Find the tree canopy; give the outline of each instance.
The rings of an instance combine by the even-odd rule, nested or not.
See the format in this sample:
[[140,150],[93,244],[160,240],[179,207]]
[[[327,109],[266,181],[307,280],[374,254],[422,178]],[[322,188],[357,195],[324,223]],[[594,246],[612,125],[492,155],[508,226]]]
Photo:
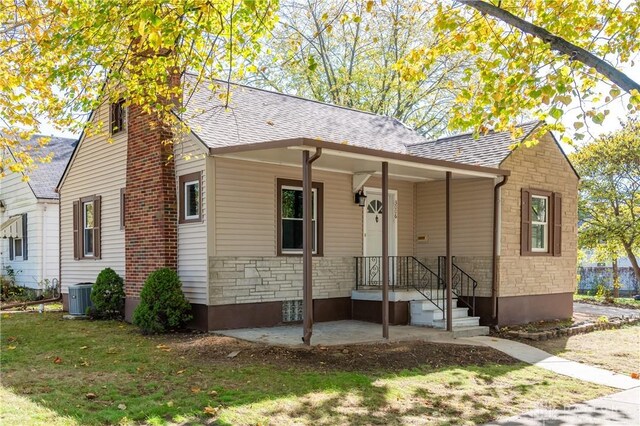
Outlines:
[[582,224],[579,230],[579,243],[582,248],[591,248],[611,258],[626,255],[632,264],[636,276],[640,281],[640,268],[638,264],[637,255],[640,248],[640,118],[630,118],[621,130],[600,137],[573,154],[571,158],[581,177],[580,190],[579,211]]
[[[176,116],[169,111],[176,106],[164,100],[179,97],[188,102],[190,88],[170,85],[171,76],[189,71],[198,74],[203,85],[215,78],[241,77],[258,70],[256,57],[272,54],[274,62],[292,60],[311,70],[323,67],[321,52],[310,56],[301,44],[312,43],[322,50],[323,38],[332,31],[351,35],[359,28],[373,36],[365,43],[390,45],[406,39],[414,27],[428,29],[428,37],[413,36],[399,48],[377,56],[390,62],[388,83],[375,89],[378,96],[387,96],[400,86],[420,89],[401,98],[401,103],[415,102],[440,74],[440,65],[451,66],[454,72],[438,83],[434,100],[452,98],[446,121],[450,130],[469,129],[482,132],[492,129],[518,131],[515,125],[523,115],[547,120],[548,124],[539,131],[564,129],[560,121],[569,104],[577,100],[583,109],[575,118],[577,130],[587,122],[602,123],[609,103],[624,95],[630,111],[636,111],[640,105],[637,83],[615,69],[616,64],[632,62],[640,49],[640,1],[624,2],[608,0],[567,0],[563,2],[498,0],[484,1],[458,0],[441,1],[361,0],[344,1],[345,7],[321,8],[319,1],[307,0],[310,10],[322,10],[315,30],[295,29],[300,35],[289,51],[270,49],[275,26],[280,19],[288,23],[286,16],[280,14],[278,0],[84,0],[0,0],[0,76],[0,102],[1,148],[12,146],[15,157],[2,156],[2,173],[27,171],[42,155],[17,143],[40,130],[43,120],[62,130],[98,131],[101,123],[87,122],[88,113],[104,102],[125,99],[128,104],[138,104],[167,124],[176,125]],[[332,102],[351,102],[341,95],[349,92],[357,81],[354,74],[323,71],[331,80],[312,79],[306,90],[319,90],[329,81],[332,85],[323,90]],[[359,72],[360,85],[375,81],[380,70],[372,60],[360,60],[371,72]],[[402,116],[402,108],[389,107],[378,112]],[[348,45],[338,52],[348,57],[340,66],[350,65]],[[375,105],[359,98],[356,106],[375,109]],[[394,16],[393,5],[407,7]],[[607,83],[606,93],[600,93],[599,82]],[[383,26],[382,19],[398,20]],[[374,31],[382,31],[374,43]],[[429,117],[414,120],[416,126]],[[404,116],[407,122],[418,116]]]
[[249,68],[245,80],[250,83],[274,89],[278,91],[394,117],[429,137],[439,136],[448,125],[448,113],[454,103],[456,95],[454,80],[462,78],[464,69],[471,65],[469,54],[442,54],[429,68],[424,70],[422,78],[409,80],[403,77],[398,65],[399,60],[408,56],[417,45],[430,49],[438,42],[431,26],[433,10],[424,6],[423,0],[391,0],[374,6],[371,2],[359,2],[343,0],[328,0],[320,2],[294,0],[282,3],[279,14],[280,18],[272,33],[268,51],[263,51],[255,65]]

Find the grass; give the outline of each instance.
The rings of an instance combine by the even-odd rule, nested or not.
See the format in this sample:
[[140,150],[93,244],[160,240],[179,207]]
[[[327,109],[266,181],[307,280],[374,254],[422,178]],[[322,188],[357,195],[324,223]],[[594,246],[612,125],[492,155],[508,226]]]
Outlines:
[[640,326],[631,326],[620,329],[597,331],[590,333],[552,339],[552,340],[532,342],[530,344],[555,355],[561,356],[575,361],[587,363],[623,374],[640,373]]
[[609,303],[600,298],[594,296],[582,295],[574,294],[573,301],[590,303],[604,305],[615,306],[627,308],[631,308],[640,309],[640,300],[635,300],[632,298],[617,298],[613,299],[613,303]]
[[311,365],[296,368],[283,362],[279,365],[258,359],[240,362],[232,359],[216,360],[179,349],[184,342],[200,339],[198,335],[151,337],[141,336],[131,325],[114,322],[64,321],[59,313],[21,313],[1,316],[0,356],[2,379],[0,391],[0,424],[60,425],[111,424],[298,424],[475,424],[541,407],[558,407],[610,393],[612,389],[577,381],[525,364],[499,365],[494,364],[459,367],[452,358],[450,365],[434,368],[423,367],[410,370],[343,371]]

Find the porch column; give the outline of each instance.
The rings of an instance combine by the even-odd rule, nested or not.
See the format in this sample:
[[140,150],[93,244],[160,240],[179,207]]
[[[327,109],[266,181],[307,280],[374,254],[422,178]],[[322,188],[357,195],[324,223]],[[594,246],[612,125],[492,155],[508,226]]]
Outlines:
[[446,284],[446,295],[447,299],[446,310],[446,321],[447,331],[452,331],[452,264],[451,241],[451,182],[452,172],[446,172],[446,270],[445,274]]
[[303,337],[302,339],[305,345],[310,345],[311,341],[313,322],[312,268],[313,238],[312,215],[313,217],[312,204],[313,193],[312,190],[312,163],[320,157],[321,153],[321,148],[317,148],[316,152],[311,158],[308,150],[303,151],[302,156],[303,180]]
[[389,216],[392,208],[388,204],[389,197],[388,178],[388,162],[382,162],[382,275],[383,279],[382,298],[382,314],[383,338],[389,339],[389,297],[388,293],[389,289],[389,240],[388,236],[389,226]]

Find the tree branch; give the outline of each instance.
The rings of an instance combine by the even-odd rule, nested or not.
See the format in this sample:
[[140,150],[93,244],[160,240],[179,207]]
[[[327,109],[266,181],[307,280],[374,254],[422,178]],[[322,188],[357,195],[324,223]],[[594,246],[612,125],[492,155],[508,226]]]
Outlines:
[[640,85],[615,67],[586,50],[558,36],[551,33],[545,29],[524,20],[497,6],[482,0],[456,0],[457,2],[473,8],[482,13],[487,14],[512,26],[517,28],[525,33],[532,35],[542,40],[550,45],[551,49],[566,55],[572,59],[580,62],[587,66],[592,67],[622,89],[629,93],[634,89],[640,91]]

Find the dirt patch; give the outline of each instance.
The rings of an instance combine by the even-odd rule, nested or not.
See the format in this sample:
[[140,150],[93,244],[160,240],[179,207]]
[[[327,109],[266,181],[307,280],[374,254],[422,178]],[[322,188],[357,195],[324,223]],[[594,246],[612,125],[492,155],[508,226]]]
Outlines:
[[212,335],[175,337],[168,345],[180,356],[185,356],[206,363],[223,363],[235,366],[259,364],[284,368],[295,368],[332,371],[355,371],[400,370],[426,367],[437,368],[458,366],[496,364],[509,365],[517,363],[515,359],[490,348],[471,346],[446,344],[418,341],[322,347],[316,346],[309,348],[288,348],[247,342],[224,336]]

